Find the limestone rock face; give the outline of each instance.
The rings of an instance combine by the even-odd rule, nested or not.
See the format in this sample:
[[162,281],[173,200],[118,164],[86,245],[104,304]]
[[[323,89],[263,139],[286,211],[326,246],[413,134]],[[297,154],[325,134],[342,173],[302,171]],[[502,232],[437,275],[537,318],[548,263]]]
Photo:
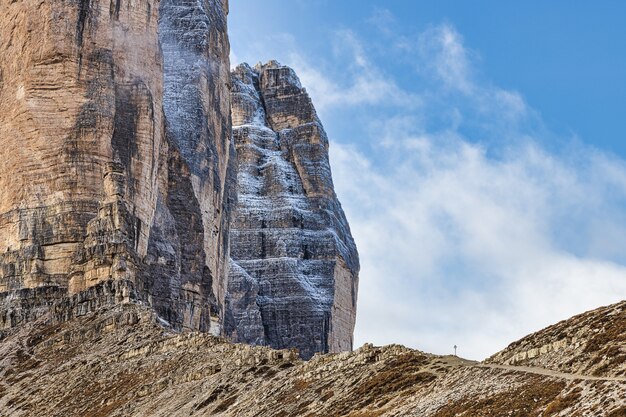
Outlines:
[[[0,134],[3,156],[0,160],[0,240],[1,265],[0,291],[49,285],[82,288],[106,276],[133,274],[133,259],[127,259],[116,270],[112,265],[133,252],[146,252],[148,231],[140,225],[151,224],[156,196],[153,185],[158,175],[159,156],[163,152],[162,71],[157,34],[158,12],[148,1],[137,1],[135,6],[109,8],[109,2],[99,1],[54,2],[50,1],[3,1],[0,23],[0,44],[3,87],[0,91]],[[116,224],[126,208],[132,217],[125,216],[124,224]]]
[[229,276],[224,333],[235,341],[271,346],[276,348],[297,347],[305,359],[317,352],[338,352],[352,349],[352,338],[355,321],[359,263],[357,252],[344,213],[334,191],[328,156],[328,139],[309,97],[292,69],[272,62],[252,68],[244,63],[232,73],[232,104],[233,132],[237,153],[237,183],[238,199],[231,226],[231,267]]
[[60,2],[49,0],[0,1],[0,54],[0,143],[4,157],[0,159],[0,330],[7,331],[66,305],[73,296],[87,297],[102,283],[127,282],[137,301],[147,304],[176,329],[211,331],[236,341],[282,348],[296,346],[307,359],[317,352],[350,351],[355,320],[359,262],[356,249],[344,214],[334,192],[328,158],[328,140],[308,95],[293,71],[274,62],[258,67],[240,66],[231,77],[227,28],[228,1],[218,0],[71,0]]
[[[232,204],[235,163],[231,129],[230,74],[230,49],[227,31],[227,17],[228,3],[223,0],[161,0],[160,37],[164,58],[164,108],[168,143],[175,150],[170,154],[169,169],[169,201],[157,205],[157,214],[163,216],[155,225],[156,233],[166,239],[156,239],[148,252],[153,259],[168,258],[170,252],[161,250],[177,235],[180,246],[175,257],[179,262],[167,271],[158,263],[156,277],[180,272],[180,283],[185,289],[184,298],[196,298],[200,304],[208,293],[217,298],[218,314],[224,301],[226,277],[228,266],[229,208]],[[164,298],[170,297],[166,290]]]
[[220,1],[128,0],[26,0],[20,1],[0,0],[0,146],[0,293],[46,287],[59,296],[79,293],[103,282],[121,280],[133,283],[140,298],[176,327],[209,330],[212,315],[217,317],[223,297],[228,251],[228,181],[233,149],[230,139],[229,52],[226,23],[227,4]]
[[136,304],[140,302],[133,283],[125,280],[111,280],[97,284],[69,298],[63,288],[50,286],[34,288],[27,288],[9,293],[10,292],[0,294],[0,340],[14,332],[16,328],[21,328],[39,320],[44,322],[46,326],[53,327],[102,309],[108,309],[120,304]]

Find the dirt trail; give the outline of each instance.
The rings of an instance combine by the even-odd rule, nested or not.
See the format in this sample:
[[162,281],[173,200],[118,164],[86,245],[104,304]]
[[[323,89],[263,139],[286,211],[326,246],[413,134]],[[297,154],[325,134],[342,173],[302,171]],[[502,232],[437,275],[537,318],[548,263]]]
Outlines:
[[602,381],[622,382],[626,382],[626,377],[600,377],[576,374],[564,373],[543,368],[519,366],[500,365],[490,364],[473,364],[472,366],[483,368],[497,369],[530,373],[561,378],[569,380],[579,380]]

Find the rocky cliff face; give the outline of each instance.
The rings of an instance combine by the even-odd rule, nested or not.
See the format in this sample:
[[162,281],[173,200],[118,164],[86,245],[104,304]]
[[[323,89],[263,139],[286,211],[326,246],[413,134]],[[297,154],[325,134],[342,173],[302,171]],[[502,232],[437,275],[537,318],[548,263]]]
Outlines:
[[[174,314],[187,306],[185,300],[195,299],[196,311],[188,311],[201,323],[209,316],[208,311],[202,311],[210,294],[214,329],[214,333],[219,333],[218,325],[223,307],[228,266],[229,210],[233,196],[234,148],[232,141],[230,110],[230,49],[227,31],[227,19],[228,4],[222,0],[161,0],[159,29],[164,58],[164,109],[166,124],[166,136],[172,150],[169,155],[167,196],[157,206],[157,215],[161,216],[153,227],[158,237],[148,251],[153,264],[147,275],[154,285],[160,285],[163,303],[169,304]],[[180,301],[177,306],[168,301],[172,299],[171,287]],[[173,250],[167,245],[177,241],[178,247]],[[163,277],[177,277],[170,282]],[[177,295],[176,288],[184,288]]]
[[[230,76],[226,27],[227,2],[216,0],[0,0],[0,142],[3,156],[0,160],[0,412],[3,416],[252,415],[449,416],[626,416],[624,303],[589,312],[522,339],[483,363],[432,355],[397,346],[378,348],[367,345],[355,352],[311,356],[315,353],[351,349],[359,266],[355,246],[333,189],[328,160],[328,141],[309,98],[292,70],[273,62],[253,68],[243,65]],[[234,344],[195,330],[222,332],[232,340],[301,350],[283,350]],[[231,81],[235,142],[231,141]],[[233,243],[228,277],[229,237]]]
[[328,139],[309,97],[292,69],[271,62],[252,68],[245,64],[238,67],[232,74],[232,97],[233,131],[237,152],[238,175],[237,180],[238,202],[234,209],[231,230],[231,269],[229,277],[225,331],[234,341],[271,346],[277,348],[297,347],[305,359],[317,352],[334,352],[351,350],[355,319],[359,265],[357,251],[341,206],[334,192],[328,156]]
[[[222,0],[122,0],[14,1],[0,0],[3,11],[0,23],[0,117],[0,144],[8,158],[0,158],[0,294],[0,315],[5,329],[31,321],[66,304],[68,299],[101,284],[124,281],[139,301],[150,305],[160,317],[178,329],[210,330],[239,342],[300,349],[304,358],[319,352],[351,350],[355,317],[359,260],[343,211],[334,193],[328,157],[328,140],[309,98],[292,70],[273,63],[253,69],[242,65],[231,77],[227,28],[228,3]],[[231,114],[231,83],[235,129],[233,141]]]
[[5,297],[6,310],[11,312],[22,289],[48,287],[59,296],[79,293],[105,281],[124,280],[134,284],[140,299],[152,305],[160,315],[177,327],[208,330],[212,315],[216,321],[224,295],[228,250],[228,190],[226,186],[233,149],[230,141],[229,48],[226,30],[227,4],[217,0],[192,1],[120,0],[14,1],[0,0],[0,54],[0,143],[4,157],[0,159],[0,292],[17,291],[18,297]]

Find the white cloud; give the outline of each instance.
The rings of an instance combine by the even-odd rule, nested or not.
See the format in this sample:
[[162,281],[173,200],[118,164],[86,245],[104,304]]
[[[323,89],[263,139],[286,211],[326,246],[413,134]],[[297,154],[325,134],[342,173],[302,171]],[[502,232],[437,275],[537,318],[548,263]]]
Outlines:
[[[575,256],[562,247],[552,236],[556,233],[554,219],[571,219],[573,229],[593,227],[594,215],[592,206],[580,200],[584,195],[610,210],[612,196],[596,192],[606,187],[611,178],[581,178],[577,163],[550,155],[532,145],[516,147],[502,160],[489,159],[484,149],[461,140],[450,146],[442,146],[424,137],[422,145],[405,147],[403,152],[412,153],[393,169],[380,169],[353,147],[334,143],[331,149],[336,186],[348,215],[361,254],[362,268],[357,333],[357,343],[372,341],[383,344],[401,341],[426,350],[447,354],[453,344],[461,345],[466,356],[481,358],[530,332],[579,312],[621,299],[626,292],[626,268],[622,265],[597,258]],[[606,170],[607,161],[587,160],[592,170]],[[625,175],[624,168],[614,164],[609,168]],[[621,219],[604,219],[618,227]],[[626,196],[626,186],[618,191]],[[572,217],[570,212],[583,210]]]
[[323,113],[331,108],[336,108],[344,106],[376,105],[383,106],[404,106],[414,109],[420,105],[421,101],[419,97],[400,88],[392,77],[382,72],[367,56],[361,43],[351,31],[343,30],[335,33],[333,49],[337,60],[342,62],[344,71],[343,83],[320,71],[319,63],[313,64],[296,52],[290,53],[286,63],[296,70],[304,86],[306,86],[318,110]]
[[341,77],[336,77],[337,71],[329,74],[324,71],[325,63],[303,57],[295,39],[291,35],[283,33],[270,36],[252,43],[247,43],[244,51],[231,52],[231,64],[235,66],[247,60],[250,64],[276,59],[294,69],[311,96],[318,111],[322,114],[333,109],[348,106],[397,106],[415,109],[421,105],[421,98],[400,88],[392,77],[386,74],[367,57],[363,46],[354,33],[348,30],[341,30],[334,33],[332,47],[336,61],[341,67]]
[[231,70],[236,68],[241,62],[238,57],[235,51],[233,50],[231,50],[230,55],[230,62]]
[[367,18],[367,22],[371,24],[383,34],[390,36],[394,36],[394,25],[397,23],[395,17],[391,11],[387,9],[383,8],[375,8],[372,14],[368,20]]
[[444,82],[447,87],[455,89],[467,94],[471,94],[475,88],[472,81],[472,68],[470,60],[471,53],[463,46],[463,40],[460,34],[451,26],[447,24],[435,26],[422,33],[418,38],[417,46],[422,57],[427,57],[427,59],[421,59],[419,64],[431,70]]
[[[462,354],[480,360],[524,335],[583,311],[623,299],[626,293],[625,240],[621,232],[626,230],[626,166],[623,161],[576,142],[558,153],[549,152],[540,145],[545,138],[531,135],[544,131],[536,113],[519,94],[481,81],[474,73],[472,54],[463,45],[462,38],[450,25],[440,25],[420,34],[416,59],[430,68],[426,86],[431,90],[418,113],[399,108],[395,116],[374,118],[369,126],[375,154],[362,151],[362,146],[334,143],[331,149],[336,188],[348,215],[362,259],[362,269],[356,341],[383,344],[398,342],[436,353],[450,353],[456,343]],[[502,137],[494,156],[492,146],[466,137],[459,128],[468,121]],[[530,120],[540,126],[528,131],[523,125]],[[433,129],[431,119],[440,120]]]
[[418,35],[415,43],[406,43],[406,37],[400,36],[400,39],[404,39],[400,45],[405,52],[412,53],[417,61],[416,65],[418,72],[442,83],[444,88],[438,90],[438,94],[445,95],[450,100],[449,94],[458,93],[473,101],[477,111],[485,116],[491,116],[493,122],[500,118],[500,123],[516,123],[528,115],[530,110],[521,95],[517,92],[503,89],[481,83],[476,73],[474,62],[478,61],[478,54],[465,47],[463,38],[454,27],[448,24],[433,26]]

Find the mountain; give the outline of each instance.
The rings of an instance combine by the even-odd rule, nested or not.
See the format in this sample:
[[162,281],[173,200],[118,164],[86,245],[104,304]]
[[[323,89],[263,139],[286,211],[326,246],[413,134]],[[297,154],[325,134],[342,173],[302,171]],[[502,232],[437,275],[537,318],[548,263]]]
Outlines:
[[[8,332],[0,345],[0,407],[3,416],[55,416],[78,415],[101,416],[326,416],[484,416],[571,416],[618,417],[626,415],[626,377],[583,374],[584,366],[563,372],[537,367],[477,363],[452,356],[437,356],[399,346],[375,347],[367,344],[356,351],[315,356],[304,362],[295,351],[236,344],[200,332],[180,333],[169,327],[148,307],[132,302],[134,295],[127,292],[127,301],[79,315],[70,321],[47,316]],[[620,325],[615,310],[625,311],[622,304],[585,314],[592,323],[603,323],[604,328]],[[95,296],[89,301],[75,298],[64,311],[78,311],[83,303],[95,303]],[[580,322],[575,318],[559,324],[564,331],[576,331]],[[116,289],[95,287],[104,299],[116,293]],[[589,331],[600,334],[602,328],[590,327]],[[614,345],[623,351],[626,345],[622,342]],[[588,349],[597,349],[589,338]],[[544,337],[541,331],[529,338]]]
[[0,292],[34,289],[55,291],[58,301],[110,279],[131,281],[142,299],[175,327],[209,331],[212,321],[219,323],[228,263],[229,188],[225,186],[233,168],[230,117],[230,68],[225,6],[218,2],[164,0],[110,1],[106,0],[50,1],[3,1],[0,22],[1,79],[0,100],[0,143],[7,158],[0,158]]
[[[92,287],[115,280],[137,295],[137,302],[147,305],[176,330],[200,330],[247,343],[299,349],[304,358],[319,352],[351,350],[354,327],[359,267],[357,251],[344,214],[334,192],[328,158],[328,140],[310,100],[291,69],[272,64],[257,72],[231,74],[227,25],[228,3],[220,0],[55,1],[4,1],[0,26],[0,124],[0,143],[9,159],[0,157],[0,321],[6,329],[23,325],[67,303],[73,296],[89,298]],[[251,120],[244,121],[248,105],[257,106]],[[249,77],[257,80],[255,85],[246,84]],[[258,130],[268,142],[255,137]],[[245,97],[248,86],[255,94]]]
[[305,359],[317,352],[338,352],[352,349],[352,337],[355,325],[359,262],[356,247],[345,216],[334,191],[328,153],[329,141],[310,99],[293,70],[274,62],[252,68],[244,64],[236,68],[232,77],[233,130],[237,159],[237,203],[234,209],[231,227],[231,264],[228,288],[226,333],[233,341],[271,346],[275,348],[298,348]]
[[0,0],[0,143],[3,153],[0,163],[0,416],[179,416],[202,415],[245,416],[626,416],[626,328],[624,302],[580,315],[522,339],[483,363],[393,346],[352,349],[358,287],[359,259],[346,217],[334,191],[328,155],[328,139],[310,98],[293,70],[274,61],[253,67],[244,64],[231,71],[227,27],[228,2],[220,0]]

